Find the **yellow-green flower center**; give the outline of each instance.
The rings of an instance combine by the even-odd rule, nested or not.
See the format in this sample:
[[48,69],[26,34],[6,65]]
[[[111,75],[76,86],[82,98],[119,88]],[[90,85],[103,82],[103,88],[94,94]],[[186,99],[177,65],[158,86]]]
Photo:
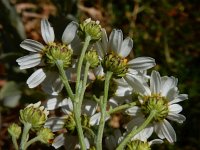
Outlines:
[[113,53],[109,53],[103,58],[102,65],[103,67],[105,72],[109,71],[113,72],[113,76],[116,78],[120,78],[126,75],[126,74],[128,70],[127,59],[123,58],[120,56]]
[[53,68],[55,67],[55,63],[57,60],[61,60],[63,63],[64,68],[68,68],[71,64],[71,60],[73,52],[71,48],[69,48],[71,47],[61,43],[51,43],[46,46],[45,47],[43,52],[45,56],[45,60],[44,60],[47,65],[47,67]]
[[142,98],[144,102],[141,107],[143,112],[146,115],[144,116],[148,116],[152,110],[156,110],[157,112],[155,116],[154,117],[154,121],[160,121],[166,118],[168,114],[169,110],[168,109],[168,100],[164,97],[160,96],[160,94],[154,94],[150,96],[143,96]]
[[150,146],[148,142],[144,142],[139,140],[135,140],[130,142],[129,142],[126,147],[125,150],[151,150]]

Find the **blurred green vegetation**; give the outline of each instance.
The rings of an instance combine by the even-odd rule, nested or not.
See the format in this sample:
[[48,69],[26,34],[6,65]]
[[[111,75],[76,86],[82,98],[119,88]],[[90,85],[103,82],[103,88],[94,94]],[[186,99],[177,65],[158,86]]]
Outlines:
[[138,0],[122,0],[118,1],[110,0],[79,0],[81,1],[72,0],[0,0],[0,78],[0,84],[1,88],[0,95],[0,146],[3,149],[12,149],[6,131],[8,124],[18,120],[18,112],[20,108],[24,107],[24,104],[39,101],[37,100],[45,99],[45,95],[41,92],[39,88],[29,90],[25,82],[33,70],[21,71],[19,70],[15,60],[26,52],[19,47],[20,42],[26,38],[34,39],[42,42],[40,34],[40,19],[44,17],[48,18],[54,27],[58,39],[60,39],[65,26],[71,20],[82,20],[89,17],[96,20],[100,20],[101,24],[109,32],[114,28],[121,28],[125,37],[128,36],[132,37],[134,41],[134,47],[132,57],[141,56],[149,56],[155,58],[157,65],[154,69],[160,71],[162,75],[174,76],[179,79],[179,83],[180,93],[188,93],[190,99],[182,103],[183,107],[183,113],[187,118],[186,122],[182,125],[174,124],[178,140],[173,146],[166,143],[161,146],[155,146],[154,149],[167,150],[200,150],[200,123],[199,119],[200,111],[200,88],[198,84],[200,83],[200,71],[199,67],[200,45],[199,39],[200,33],[200,0],[172,0],[150,0],[146,1]]

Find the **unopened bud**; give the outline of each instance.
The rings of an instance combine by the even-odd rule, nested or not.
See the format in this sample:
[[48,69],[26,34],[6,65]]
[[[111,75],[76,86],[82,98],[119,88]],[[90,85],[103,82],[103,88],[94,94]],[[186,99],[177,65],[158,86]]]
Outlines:
[[54,138],[54,135],[52,131],[48,128],[42,128],[42,130],[41,128],[37,134],[39,138],[39,139],[42,143],[49,144],[51,140],[55,139]]
[[17,139],[18,139],[21,134],[21,127],[18,125],[14,123],[10,125],[8,129],[9,134]]

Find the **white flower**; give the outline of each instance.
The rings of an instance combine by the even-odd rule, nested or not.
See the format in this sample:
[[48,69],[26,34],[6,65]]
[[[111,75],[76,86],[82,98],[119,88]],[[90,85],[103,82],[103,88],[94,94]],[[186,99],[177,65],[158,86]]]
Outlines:
[[102,65],[104,69],[104,73],[106,71],[112,71],[114,76],[118,78],[123,77],[127,74],[135,75],[142,71],[142,72],[155,66],[155,61],[153,58],[149,57],[140,57],[133,59],[129,61],[126,58],[129,54],[131,51],[133,46],[133,42],[131,38],[127,37],[127,38],[123,40],[123,35],[122,31],[114,28],[109,37],[109,41],[105,30],[106,29],[102,29],[102,37],[100,42],[99,40],[96,44],[97,51],[102,61]]
[[[43,45],[43,44],[38,42],[34,40],[28,39],[24,40],[20,45],[21,47],[30,52],[30,54],[19,58],[16,60],[19,65],[20,65],[20,69],[25,69],[32,68],[39,65],[40,66],[44,66],[46,65],[44,61],[46,52],[46,48],[51,45],[54,41],[55,37],[54,31],[47,19],[42,19],[41,22],[41,30],[42,36],[44,40],[47,45]],[[47,70],[44,68],[39,68],[28,78],[27,83],[29,87],[29,88],[33,88],[37,86],[44,81],[47,76]],[[62,36],[62,42],[70,47],[71,47],[70,44],[75,37],[76,36],[76,32],[78,27],[77,23],[73,22],[71,22],[66,28]]]
[[[145,116],[149,114],[152,109],[156,110],[157,112],[156,116],[154,116],[154,119],[152,123],[149,127],[149,128],[153,127],[159,138],[163,139],[165,138],[171,143],[175,142],[176,140],[176,134],[173,128],[169,122],[168,123],[167,119],[181,123],[186,119],[184,115],[178,114],[182,111],[182,107],[178,104],[175,103],[177,103],[184,100],[188,98],[186,94],[179,94],[178,87],[177,89],[177,84],[178,80],[176,78],[172,77],[160,77],[159,73],[155,71],[154,70],[151,74],[150,82],[150,86],[145,82],[143,82],[139,79],[135,77],[128,77],[129,82],[135,91],[135,92],[139,93],[139,100],[141,104],[141,107],[135,106],[131,108],[126,111],[129,115],[139,117],[145,119],[144,115]],[[133,121],[131,121],[128,126],[133,126]]]

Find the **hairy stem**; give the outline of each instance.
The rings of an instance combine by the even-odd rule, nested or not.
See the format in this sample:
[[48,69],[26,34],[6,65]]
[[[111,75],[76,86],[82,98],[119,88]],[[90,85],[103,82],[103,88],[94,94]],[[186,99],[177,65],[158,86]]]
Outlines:
[[101,115],[98,131],[96,145],[96,149],[98,150],[102,150],[102,141],[104,128],[105,124],[106,114],[106,109],[108,97],[109,86],[110,80],[112,76],[113,73],[108,71],[106,74],[104,87],[104,91],[103,102],[101,102]]

